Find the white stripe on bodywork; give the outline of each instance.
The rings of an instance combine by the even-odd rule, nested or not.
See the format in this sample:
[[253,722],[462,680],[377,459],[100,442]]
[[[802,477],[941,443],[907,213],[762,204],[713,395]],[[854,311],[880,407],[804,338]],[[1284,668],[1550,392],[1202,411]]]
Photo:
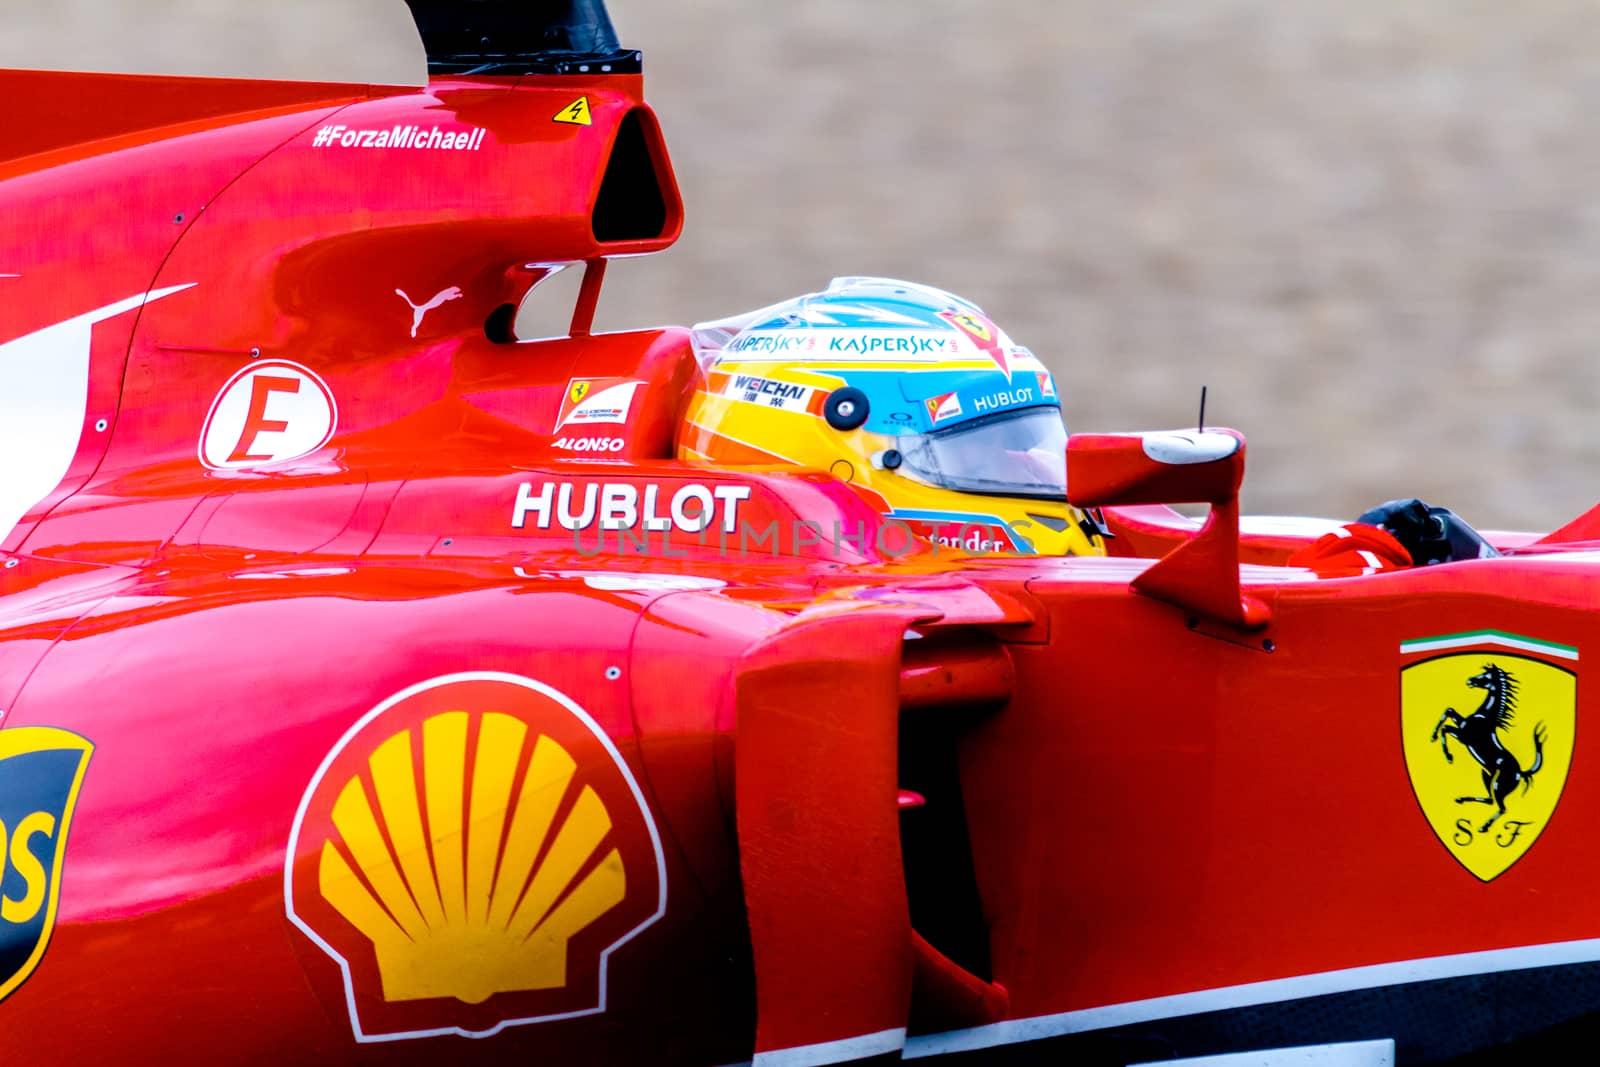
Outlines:
[[962,1052],[1197,1014],[1433,980],[1600,961],[1600,939],[1587,939],[1380,964],[1204,990],[1030,1018],[1018,1019],[972,1028],[909,1038],[902,1055],[907,1059]]
[[1164,1067],[1393,1067],[1395,1060],[1394,1042],[1391,1038],[1365,1041],[1305,1046],[1264,1050],[1130,1064],[1129,1067],[1153,1067],[1158,1062]]
[[[1330,518],[1246,514],[1240,517],[1240,532],[1246,535],[1292,537],[1313,540],[1327,533],[1339,533],[1345,525],[1344,521]],[[1203,517],[1187,516],[1165,505],[1149,505],[1136,514],[1138,524],[1176,530],[1198,530],[1205,521]],[[1343,536],[1350,536],[1347,530]]]
[[1314,539],[1328,533],[1342,530],[1345,524],[1340,520],[1316,517],[1283,516],[1277,515],[1245,515],[1240,518],[1241,533],[1254,535],[1298,537]]
[[1502,560],[1522,564],[1531,562],[1545,564],[1578,562],[1588,564],[1600,562],[1600,552],[1589,550],[1568,551],[1563,549],[1559,543],[1546,547],[1539,543],[1509,553],[1499,558]]
[[753,1067],[809,1067],[847,1062],[896,1051],[906,1044],[906,1030],[902,1027],[840,1040],[757,1053],[753,1061]]
[[76,454],[86,419],[93,326],[97,323],[192,287],[192,283],[142,293],[0,344],[0,542],[5,538],[26,513],[60,484]]

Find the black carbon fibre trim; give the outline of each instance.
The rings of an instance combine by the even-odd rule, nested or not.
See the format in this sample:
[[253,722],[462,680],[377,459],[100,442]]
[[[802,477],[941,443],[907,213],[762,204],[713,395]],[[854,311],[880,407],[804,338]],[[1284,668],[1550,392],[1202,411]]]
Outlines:
[[496,75],[638,73],[642,67],[639,52],[621,48],[603,0],[406,0],[423,41],[431,74],[483,73]]

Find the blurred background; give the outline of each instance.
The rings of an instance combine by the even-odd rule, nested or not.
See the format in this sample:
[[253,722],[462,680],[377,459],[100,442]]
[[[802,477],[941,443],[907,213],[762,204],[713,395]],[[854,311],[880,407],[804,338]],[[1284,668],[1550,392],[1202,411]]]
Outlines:
[[[971,298],[1056,370],[1070,428],[1081,431],[1192,426],[1201,385],[1209,386],[1208,422],[1241,428],[1251,441],[1246,510],[1348,517],[1389,497],[1419,495],[1485,527],[1550,529],[1600,500],[1600,367],[1600,199],[1600,122],[1600,10],[1589,0],[1344,0],[1190,0],[1156,5],[1103,0],[816,0],[784,5],[715,0],[609,0],[622,43],[645,50],[647,93],[661,117],[687,206],[685,235],[671,252],[613,265],[600,323],[613,329],[716,318],[822,287],[834,274],[875,273],[928,282]],[[422,53],[401,0],[0,0],[0,66],[419,83]]]

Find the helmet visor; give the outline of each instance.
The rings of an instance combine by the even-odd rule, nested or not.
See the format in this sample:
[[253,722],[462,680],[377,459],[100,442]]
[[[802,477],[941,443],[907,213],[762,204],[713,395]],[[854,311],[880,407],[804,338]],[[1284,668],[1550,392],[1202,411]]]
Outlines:
[[1065,497],[1065,454],[1067,435],[1058,407],[1046,406],[999,414],[928,434],[903,435],[896,440],[902,459],[900,473],[934,487],[977,493],[1061,499]]

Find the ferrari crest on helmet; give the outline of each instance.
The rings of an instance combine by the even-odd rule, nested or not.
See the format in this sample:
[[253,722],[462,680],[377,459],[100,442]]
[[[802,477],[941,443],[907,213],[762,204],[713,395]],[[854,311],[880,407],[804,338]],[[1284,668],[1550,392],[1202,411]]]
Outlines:
[[990,323],[981,316],[968,312],[951,311],[945,316],[950,322],[963,330],[979,342],[992,342],[995,338],[995,332]]
[[1579,658],[1576,648],[1496,631],[1477,631],[1402,642],[1402,656],[1444,653],[1415,659],[1401,669],[1401,723],[1404,755],[1413,788],[1425,818],[1446,849],[1472,874],[1486,883],[1504,873],[1528,851],[1550,820],[1562,794],[1574,750],[1576,673],[1568,666]]
[[979,314],[965,311],[949,311],[941,313],[941,317],[964,332],[1009,378],[1012,373],[1012,367],[998,330],[991,321]]
[[935,425],[947,419],[963,414],[959,396],[957,392],[948,392],[927,399],[925,403],[930,421]]
[[304,795],[291,837],[285,887],[290,919],[340,966],[354,1034],[360,1042],[452,1034],[479,1037],[512,1026],[605,1011],[606,973],[611,953],[658,919],[665,910],[666,884],[660,839],[634,777],[601,727],[570,699],[539,683],[505,674],[460,674],[425,682],[390,698],[360,720],[325,759]]
[[93,746],[89,741],[68,731],[48,727],[26,726],[0,730],[0,1001],[21,985],[41,962],[55,924],[69,826]]

